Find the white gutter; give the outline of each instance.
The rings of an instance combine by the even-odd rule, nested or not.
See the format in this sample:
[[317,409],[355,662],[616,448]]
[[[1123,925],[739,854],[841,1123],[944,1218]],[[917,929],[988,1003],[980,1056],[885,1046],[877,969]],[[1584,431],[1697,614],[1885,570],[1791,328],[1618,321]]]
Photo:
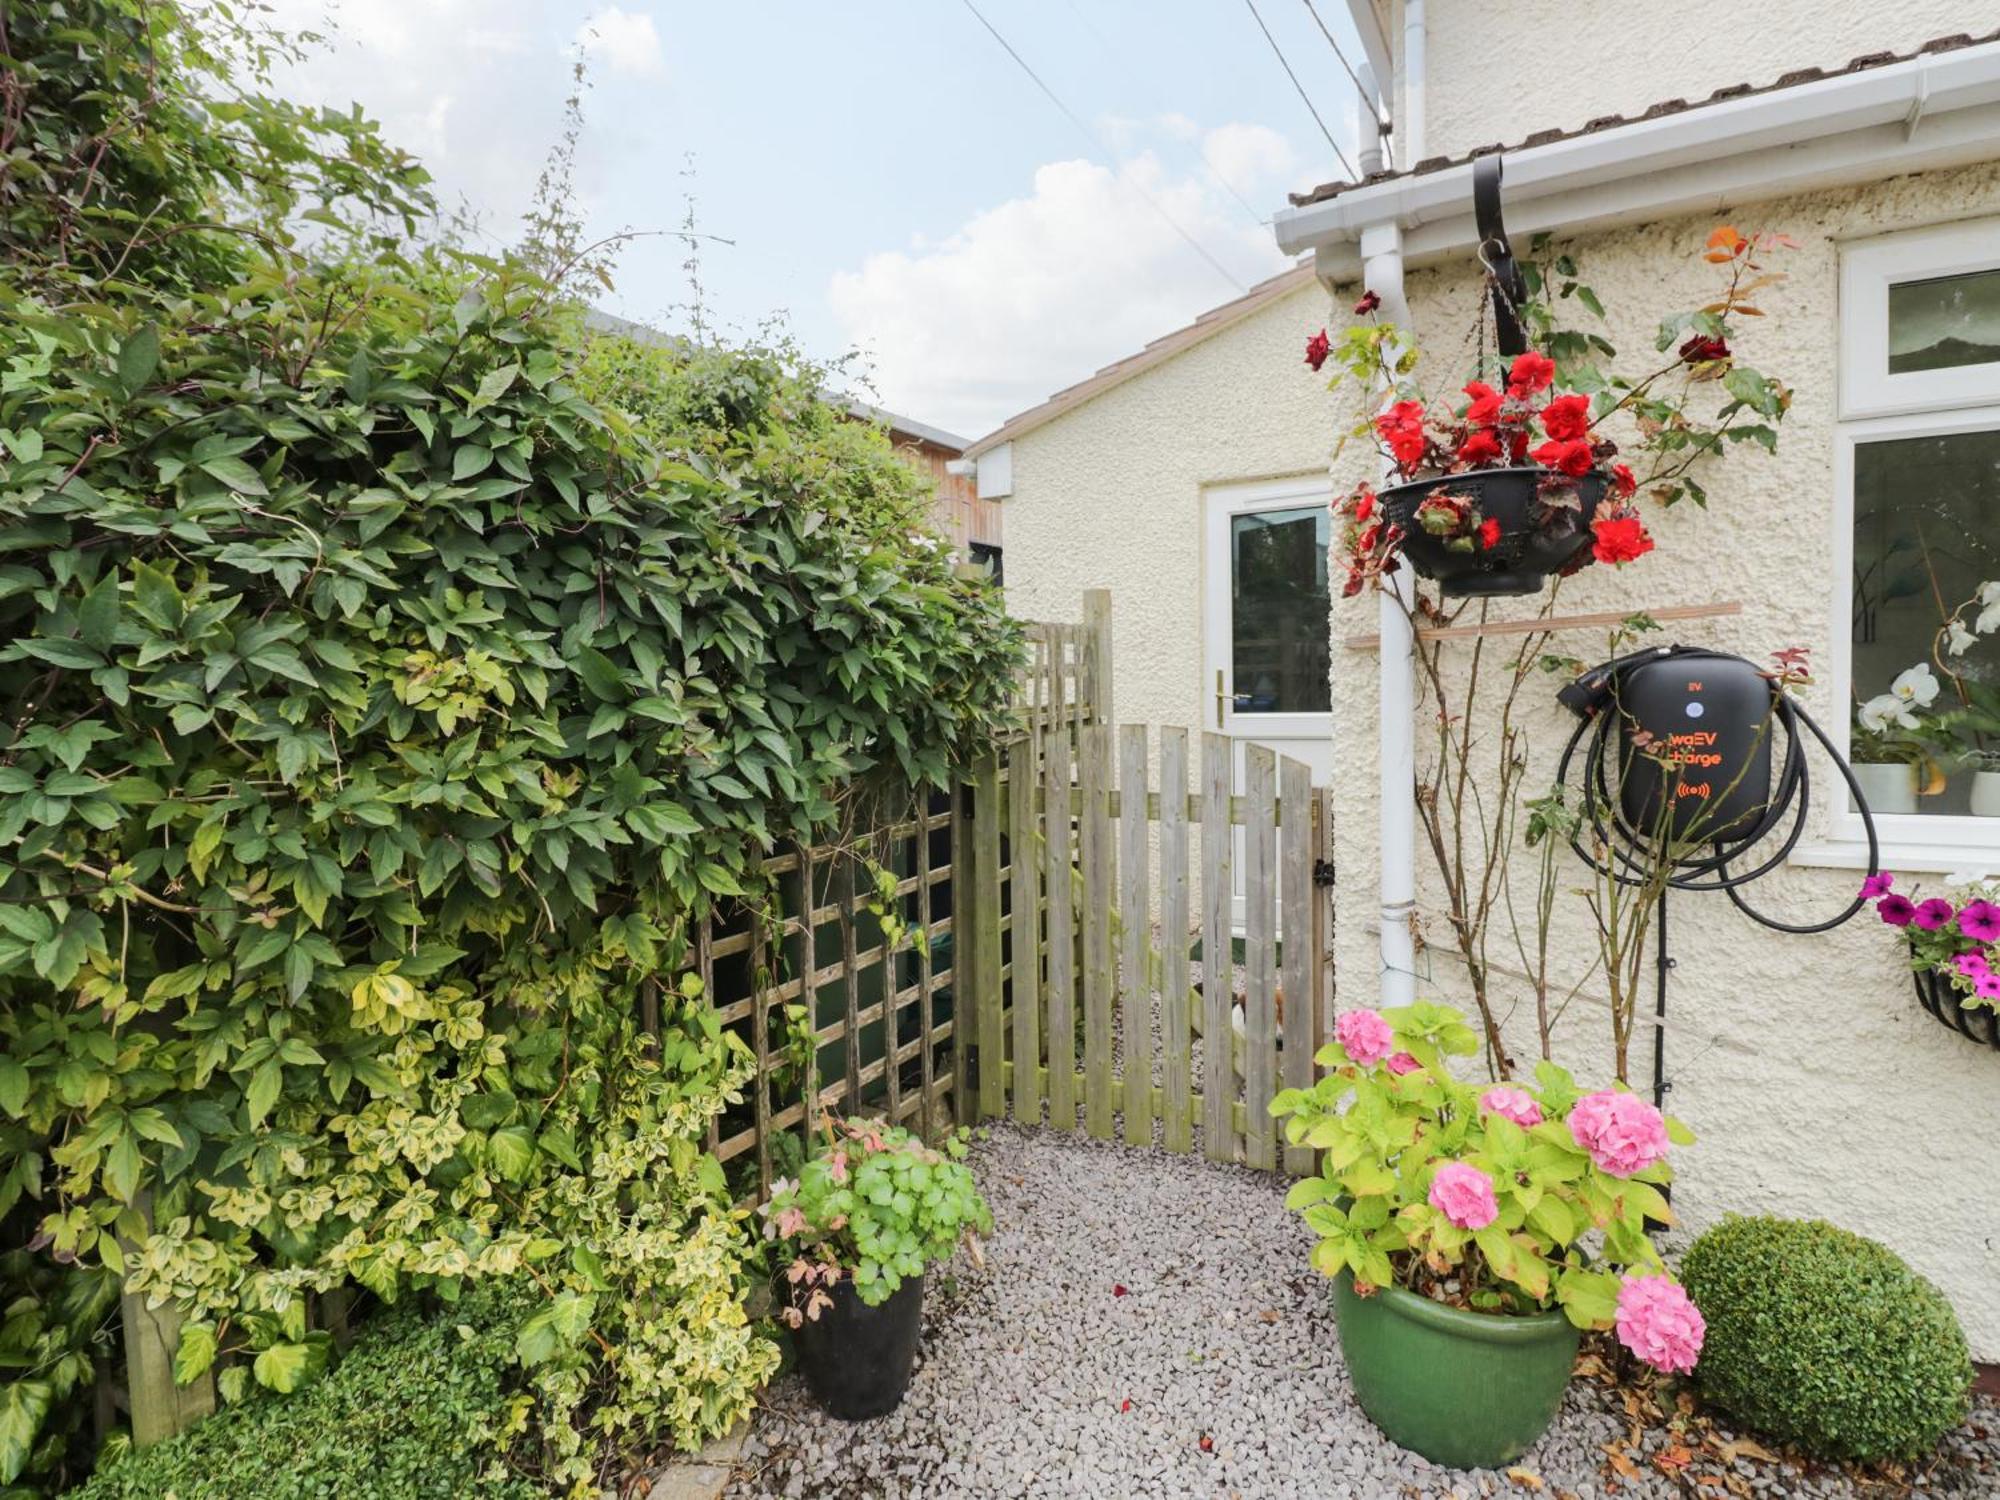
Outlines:
[[[1989,43],[1689,109],[1507,153],[1506,222],[1516,238],[1543,229],[1585,231],[1894,175],[1974,163],[2000,155],[2000,43]],[[1471,166],[1467,163],[1353,189],[1323,202],[1280,210],[1273,220],[1279,246],[1289,254],[1314,249],[1322,280],[1352,282],[1362,270],[1364,230],[1390,223],[1404,230],[1404,260],[1417,265],[1464,252],[1477,243],[1471,210]],[[1397,156],[1405,165],[1420,160],[1422,117],[1407,110]],[[1423,81],[1413,70],[1405,81],[1406,97],[1420,101]],[[1422,0],[1410,0],[1405,10],[1421,17]]]

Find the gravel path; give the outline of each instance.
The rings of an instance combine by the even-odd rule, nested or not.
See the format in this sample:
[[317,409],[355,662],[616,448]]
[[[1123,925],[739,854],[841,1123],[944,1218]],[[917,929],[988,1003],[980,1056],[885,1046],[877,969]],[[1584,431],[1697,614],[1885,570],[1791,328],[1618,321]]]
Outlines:
[[[1652,1464],[1673,1439],[1656,1429],[1631,1454],[1636,1463],[1616,1489],[1606,1484],[1604,1444],[1626,1437],[1628,1424],[1614,1392],[1578,1379],[1553,1430],[1521,1460],[1517,1476],[1444,1471],[1389,1444],[1356,1408],[1341,1364],[1326,1284],[1306,1263],[1311,1236],[1282,1206],[1284,1183],[1274,1175],[1002,1124],[976,1147],[973,1164],[997,1220],[980,1270],[963,1257],[932,1276],[921,1361],[905,1403],[887,1418],[852,1426],[823,1417],[796,1376],[770,1391],[729,1495],[845,1500],[1192,1497],[1274,1500],[1543,1494],[1550,1497],[1884,1495],[1882,1486],[1859,1490],[1843,1475],[1745,1459],[1728,1466],[1726,1487],[1698,1488]],[[2000,1411],[1984,1405],[1915,1493],[1957,1497],[2000,1495]]]

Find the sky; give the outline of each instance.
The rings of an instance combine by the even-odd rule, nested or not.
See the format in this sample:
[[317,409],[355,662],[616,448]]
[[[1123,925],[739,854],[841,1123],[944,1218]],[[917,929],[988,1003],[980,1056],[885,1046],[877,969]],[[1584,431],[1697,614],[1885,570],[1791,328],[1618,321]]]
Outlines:
[[[607,310],[677,332],[696,317],[723,336],[750,337],[780,325],[817,360],[852,358],[842,382],[857,396],[971,438],[1285,267],[1267,222],[1288,191],[1347,174],[1242,0],[593,0],[267,0],[278,25],[328,32],[329,44],[277,80],[289,97],[345,108],[357,102],[431,169],[445,200],[472,213],[490,244],[512,243],[562,119],[579,55],[587,78],[576,200],[593,234],[635,233],[622,245]],[[1257,8],[1341,149],[1354,158],[1354,89],[1303,0],[1257,0]],[[1312,0],[1351,60],[1360,60],[1342,0]],[[981,14],[1048,86],[1053,103],[980,21]]]

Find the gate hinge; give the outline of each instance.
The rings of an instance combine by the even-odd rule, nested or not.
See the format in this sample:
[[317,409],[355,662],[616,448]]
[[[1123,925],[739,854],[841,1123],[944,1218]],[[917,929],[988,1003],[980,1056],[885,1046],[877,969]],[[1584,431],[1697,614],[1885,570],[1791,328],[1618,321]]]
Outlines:
[[1316,859],[1313,864],[1311,881],[1316,888],[1329,888],[1335,885],[1335,872],[1333,862],[1323,859]]

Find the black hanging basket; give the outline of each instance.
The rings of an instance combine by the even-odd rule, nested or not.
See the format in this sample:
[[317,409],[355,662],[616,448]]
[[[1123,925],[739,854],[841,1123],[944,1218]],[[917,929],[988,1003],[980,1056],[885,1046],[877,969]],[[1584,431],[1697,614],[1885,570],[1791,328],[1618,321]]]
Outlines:
[[[1445,596],[1529,595],[1541,591],[1549,576],[1580,560],[1587,566],[1593,537],[1589,527],[1607,488],[1606,476],[1594,472],[1574,480],[1537,466],[1485,470],[1418,480],[1382,489],[1377,496],[1385,516],[1401,530],[1400,551],[1420,577],[1438,581]],[[1470,497],[1482,517],[1499,521],[1500,534],[1493,548],[1481,549],[1475,536],[1471,550],[1458,550],[1415,524],[1415,513],[1424,500],[1439,494]],[[1579,503],[1539,525],[1541,485],[1552,478],[1569,488]]]
[[1947,975],[1933,971],[1915,971],[1914,978],[1916,991],[1921,1006],[1941,1023],[1978,1043],[2000,1050],[2000,1013],[1984,1006],[1969,1006],[1964,1003],[1966,998],[1952,983]]

